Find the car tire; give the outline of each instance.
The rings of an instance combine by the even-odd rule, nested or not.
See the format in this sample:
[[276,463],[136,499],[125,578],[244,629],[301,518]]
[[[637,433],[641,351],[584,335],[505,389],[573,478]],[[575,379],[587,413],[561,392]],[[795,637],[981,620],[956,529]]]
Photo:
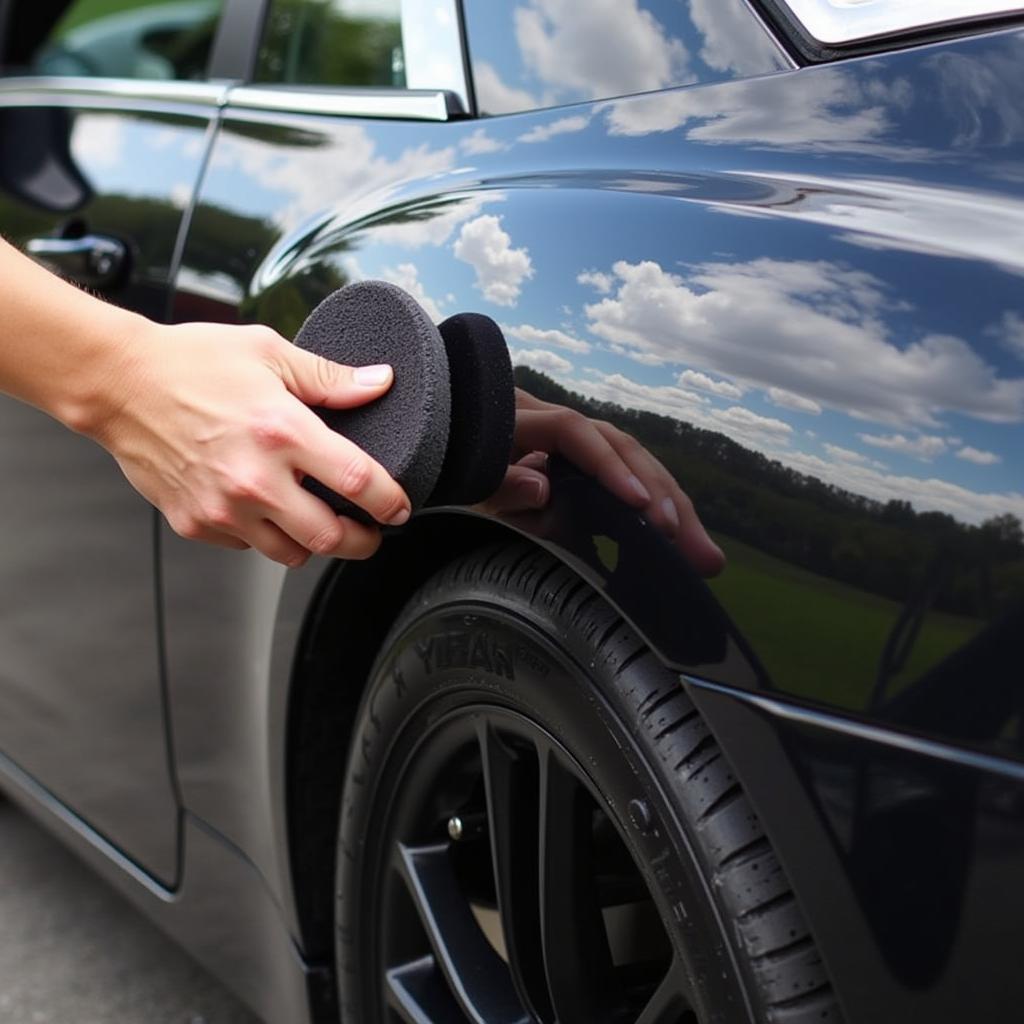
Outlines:
[[543,551],[523,544],[478,551],[441,571],[411,599],[393,626],[372,671],[353,734],[340,814],[336,884],[336,961],[340,1004],[344,1024],[453,1021],[673,1022],[839,1022],[842,1017],[818,951],[784,872],[728,760],[680,684],[599,594]]

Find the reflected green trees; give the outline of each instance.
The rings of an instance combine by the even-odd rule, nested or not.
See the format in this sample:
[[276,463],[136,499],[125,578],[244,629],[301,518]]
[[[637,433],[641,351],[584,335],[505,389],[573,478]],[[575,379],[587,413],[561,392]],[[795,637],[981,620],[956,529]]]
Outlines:
[[405,87],[399,0],[378,0],[372,13],[365,2],[358,5],[358,12],[349,10],[344,0],[276,0],[271,4],[257,61],[255,81],[271,83],[395,87]]

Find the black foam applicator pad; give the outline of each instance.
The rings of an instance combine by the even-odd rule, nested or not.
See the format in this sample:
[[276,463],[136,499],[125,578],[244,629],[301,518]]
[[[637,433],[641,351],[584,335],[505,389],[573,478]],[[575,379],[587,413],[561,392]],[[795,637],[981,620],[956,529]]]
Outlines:
[[430,505],[456,504],[467,505],[483,501],[497,490],[509,464],[515,421],[514,377],[507,345],[498,325],[487,316],[463,312],[446,320],[438,327],[447,352],[451,387],[451,416],[447,451],[438,482],[429,500]]
[[[378,461],[406,491],[414,509],[422,507],[432,492],[441,470],[448,442],[451,407],[449,367],[444,343],[428,315],[411,296],[396,286],[378,280],[355,283],[332,293],[311,313],[295,337],[296,344],[323,357],[352,366],[388,363],[394,368],[394,384],[382,397],[364,406],[343,410],[319,408],[315,410],[328,426],[348,438]],[[338,512],[369,521],[369,517],[319,481],[308,478],[303,484]]]

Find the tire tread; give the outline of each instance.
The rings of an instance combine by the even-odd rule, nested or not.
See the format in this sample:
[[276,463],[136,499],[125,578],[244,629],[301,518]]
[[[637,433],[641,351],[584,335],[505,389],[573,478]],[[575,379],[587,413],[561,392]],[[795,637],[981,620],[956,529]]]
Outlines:
[[628,715],[623,719],[638,741],[654,755],[684,812],[726,928],[730,929],[754,987],[756,1018],[764,1024],[842,1024],[842,1014],[823,963],[787,877],[748,798],[720,746],[675,675],[667,671],[621,616],[574,572],[538,548],[526,543],[480,550],[451,564],[425,584],[411,603],[426,612],[454,588],[499,588],[515,603],[541,617],[554,634],[578,651],[589,646],[587,660],[591,673],[609,679]]
[[[822,962],[792,890],[762,826],[725,755],[685,691],[659,667],[650,672],[645,659],[655,657],[616,612],[570,570],[532,547],[525,557],[506,553],[507,572],[501,582],[516,588],[516,573],[546,563],[549,567],[529,593],[521,588],[522,597],[550,609],[562,590],[569,590],[555,611],[556,625],[580,631],[585,638],[601,637],[595,645],[594,661],[604,663],[634,712],[633,728],[642,732],[663,763],[672,764],[678,792],[695,827],[694,832],[711,869],[712,886],[726,910],[739,947],[747,952],[749,967],[763,1000],[766,1021],[790,1024],[818,1021],[841,1022],[841,1013]],[[624,644],[629,653],[619,655]]]

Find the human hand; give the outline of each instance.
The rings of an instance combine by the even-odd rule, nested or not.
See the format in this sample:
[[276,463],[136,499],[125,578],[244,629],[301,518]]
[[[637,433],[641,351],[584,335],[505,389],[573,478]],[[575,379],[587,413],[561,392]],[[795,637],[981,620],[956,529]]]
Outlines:
[[725,566],[725,556],[704,529],[690,500],[667,470],[639,441],[607,422],[588,418],[571,409],[539,400],[518,388],[516,392],[516,417],[512,461],[500,489],[478,508],[493,513],[513,513],[543,508],[550,498],[550,484],[545,471],[548,453],[561,455],[597,480],[624,503],[639,510],[671,539],[694,568],[704,576],[716,576]]
[[354,502],[380,522],[399,526],[410,517],[410,502],[402,489],[377,462],[350,441],[329,429],[307,406],[356,407],[381,397],[393,383],[391,367],[349,368],[304,352],[267,327],[185,324],[167,327],[141,320],[141,336],[125,347],[116,389],[117,401],[83,429],[113,454],[131,484],[163,512],[173,530],[183,537],[237,549],[252,548],[291,568],[303,564],[312,553],[351,559],[370,557],[380,544],[380,530],[340,516],[300,485],[307,474]]

